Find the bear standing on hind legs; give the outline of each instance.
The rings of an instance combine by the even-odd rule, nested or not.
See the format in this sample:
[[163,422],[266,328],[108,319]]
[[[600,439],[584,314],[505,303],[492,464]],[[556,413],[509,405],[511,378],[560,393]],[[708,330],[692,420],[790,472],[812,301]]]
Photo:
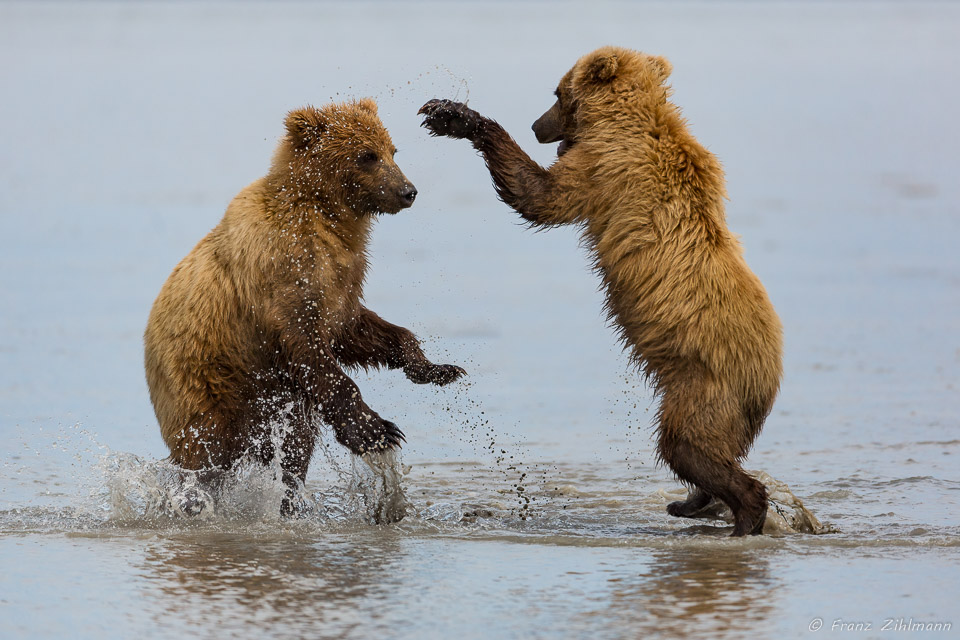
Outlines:
[[233,199],[220,223],[176,266],[153,305],[145,334],[145,369],[151,398],[172,462],[186,469],[226,469],[245,456],[265,464],[278,456],[287,484],[304,481],[314,449],[318,416],[333,428],[337,440],[357,455],[399,447],[404,437],[397,425],[382,418],[366,404],[343,368],[364,367],[400,369],[415,383],[449,384],[465,373],[460,367],[430,363],[411,331],[387,322],[361,304],[369,237],[375,213],[395,213],[412,205],[417,193],[392,159],[396,150],[370,99],[292,111],[286,118],[286,136],[280,141],[267,175],[248,186]]
[[547,170],[530,159],[500,125],[459,103],[434,99],[423,106],[424,126],[434,135],[468,139],[484,157],[499,197],[534,227],[578,224],[605,286],[606,307],[634,361],[641,367],[661,400],[658,415],[658,455],[691,490],[688,500],[668,505],[669,514],[691,518],[715,496],[731,508],[735,521],[733,536],[760,534],[766,517],[766,488],[740,468],[772,407],[782,372],[782,327],[761,283],[746,265],[738,242],[726,227],[724,206],[725,188],[721,164],[689,133],[677,107],[668,101],[670,64],[666,59],[616,47],[604,47],[581,58],[559,83],[555,104],[532,126],[540,143],[559,142],[557,161]]

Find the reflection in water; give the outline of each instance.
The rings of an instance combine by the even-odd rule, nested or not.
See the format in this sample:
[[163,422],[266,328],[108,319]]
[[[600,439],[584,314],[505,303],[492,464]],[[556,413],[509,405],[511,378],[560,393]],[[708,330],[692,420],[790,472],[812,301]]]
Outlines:
[[282,629],[285,636],[298,637],[307,630],[321,629],[330,637],[353,635],[360,626],[369,632],[379,601],[386,601],[391,592],[387,584],[401,550],[398,538],[389,531],[380,531],[378,535],[328,534],[321,540],[271,535],[261,538],[243,534],[227,533],[201,536],[187,535],[160,540],[148,547],[144,561],[148,600],[161,600],[148,604],[147,609],[154,612],[160,627],[176,626],[194,630],[206,629],[226,637],[247,635],[253,625],[260,629]]
[[651,550],[652,559],[639,574],[610,578],[609,608],[589,614],[610,619],[612,628],[643,630],[669,637],[703,637],[708,630],[711,637],[741,637],[750,630],[757,631],[767,627],[775,612],[776,584],[769,574],[769,556],[754,548],[729,548],[726,544],[712,545],[705,547],[684,546],[677,548]]
[[[514,545],[490,541],[419,539],[387,527],[310,535],[189,534],[162,539],[149,546],[143,563],[147,586],[144,606],[161,629],[207,630],[218,636],[263,634],[287,637],[421,637],[442,629],[460,632],[486,630],[479,637],[510,630],[548,637],[577,637],[580,630],[595,638],[644,636],[683,637],[741,637],[744,630],[769,628],[774,617],[775,585],[769,574],[770,556],[754,545],[733,547],[725,541],[684,544],[669,548],[628,549]],[[459,575],[494,577],[478,585],[450,579]],[[628,566],[640,571],[628,575]]]

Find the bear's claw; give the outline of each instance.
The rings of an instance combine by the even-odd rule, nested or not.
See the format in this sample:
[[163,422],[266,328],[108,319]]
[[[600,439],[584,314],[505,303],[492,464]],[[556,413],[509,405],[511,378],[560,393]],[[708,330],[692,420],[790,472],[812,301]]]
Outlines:
[[380,425],[372,430],[370,434],[373,438],[372,447],[368,447],[368,450],[383,450],[400,447],[402,442],[406,442],[405,436],[395,423],[383,419]]
[[355,454],[360,455],[371,452],[383,451],[401,447],[402,443],[406,441],[404,433],[393,422],[377,417],[359,424],[355,422],[343,424],[337,432],[337,440]]
[[455,381],[463,376],[467,375],[466,371],[462,368],[455,365],[446,364],[435,366],[433,383],[442,386],[446,385]]

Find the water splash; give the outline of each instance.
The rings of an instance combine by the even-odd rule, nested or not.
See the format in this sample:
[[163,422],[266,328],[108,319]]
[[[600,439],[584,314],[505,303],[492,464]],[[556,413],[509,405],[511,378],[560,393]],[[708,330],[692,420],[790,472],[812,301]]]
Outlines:
[[402,486],[402,474],[399,457],[395,452],[365,455],[362,466],[356,458],[350,466],[327,465],[317,474],[326,480],[324,488],[311,494],[298,479],[285,476],[276,463],[265,466],[251,460],[244,460],[228,470],[215,472],[184,470],[165,460],[149,460],[130,453],[111,454],[103,460],[104,483],[100,491],[100,510],[109,521],[120,525],[150,527],[191,523],[222,525],[275,523],[289,521],[321,527],[336,524],[365,522],[383,524],[398,522],[406,515],[409,504]]
[[[378,101],[401,96],[419,104],[423,102],[424,95],[435,95],[449,97],[452,93],[452,99],[467,104],[469,103],[470,93],[469,78],[446,66],[438,64],[431,69],[423,71],[403,84],[396,84],[392,83],[379,89],[371,87],[367,89]],[[339,92],[329,98],[333,100],[342,99]],[[465,93],[461,98],[461,89]],[[348,86],[348,90],[355,89]]]
[[185,470],[165,460],[149,460],[131,453],[122,452],[105,456],[102,465],[104,483],[100,491],[100,509],[108,521],[119,525],[152,527],[186,522],[203,523],[238,523],[274,522],[280,519],[280,510],[285,498],[291,497],[294,504],[305,503],[302,511],[307,512],[308,497],[301,486],[290,488],[274,468],[243,460],[233,468],[223,472]]
[[377,524],[388,524],[400,521],[405,516],[410,506],[401,486],[402,470],[396,450],[364,454],[361,458],[371,472],[371,478],[365,479],[357,484],[357,489],[363,492],[371,520]]

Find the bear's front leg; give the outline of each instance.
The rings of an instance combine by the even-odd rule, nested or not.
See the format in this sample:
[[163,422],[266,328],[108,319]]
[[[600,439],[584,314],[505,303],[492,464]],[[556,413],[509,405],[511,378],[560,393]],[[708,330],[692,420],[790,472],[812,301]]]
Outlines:
[[324,412],[326,421],[333,426],[337,441],[357,455],[374,452],[378,452],[401,447],[406,437],[394,422],[383,419],[363,402],[359,411],[344,410],[343,407],[334,407],[328,412]]
[[368,309],[361,306],[350,323],[345,326],[334,346],[334,352],[339,362],[347,366],[374,367],[387,367],[391,369],[402,369],[409,380],[418,384],[434,383],[441,386],[453,382],[467,373],[459,366],[448,364],[435,364],[429,361],[423,352],[415,335],[406,328],[390,323]]
[[[357,455],[399,447],[405,439],[404,434],[394,423],[382,418],[365,403],[356,384],[346,375],[337,362],[335,352],[321,335],[303,330],[297,322],[288,322],[285,318],[298,315],[287,313],[282,297],[269,306],[266,317],[275,321],[279,340],[278,349],[281,360],[287,363],[287,370],[299,393],[303,394],[310,405],[318,409],[323,420],[334,429],[337,440]],[[305,452],[307,463],[312,453],[312,443],[309,452]]]
[[381,417],[365,403],[356,384],[337,367],[331,364],[324,367],[311,390],[314,401],[318,403],[322,419],[332,427],[338,441],[357,455],[400,447],[406,438],[396,424]]
[[482,152],[499,198],[532,224],[539,226],[554,226],[577,221],[579,185],[568,181],[565,189],[556,189],[554,170],[548,171],[531,159],[496,121],[485,117],[461,103],[443,99],[434,99],[423,105],[418,113],[425,116],[422,124],[432,135],[470,139],[475,149]]

